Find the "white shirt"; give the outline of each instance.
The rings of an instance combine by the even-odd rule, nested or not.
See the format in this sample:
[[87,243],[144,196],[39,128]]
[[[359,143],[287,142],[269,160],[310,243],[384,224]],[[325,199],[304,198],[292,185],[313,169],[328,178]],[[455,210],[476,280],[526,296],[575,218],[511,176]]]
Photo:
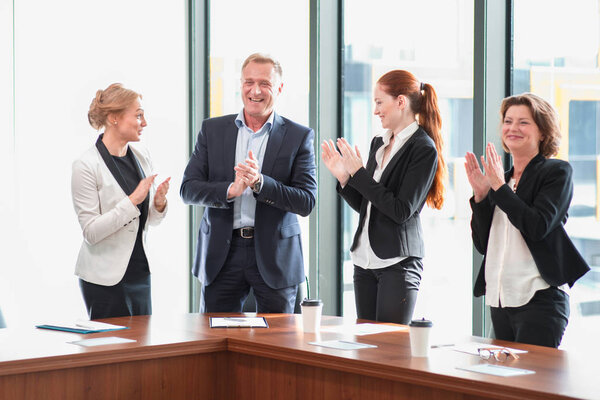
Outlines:
[[[355,249],[351,254],[352,260],[354,264],[365,269],[375,269],[384,268],[398,263],[407,257],[402,256],[386,259],[382,259],[376,256],[370,245],[368,230],[371,207],[371,202],[368,202],[364,224]],[[393,134],[391,130],[389,130],[383,134],[383,145],[378,148],[375,157],[377,165],[372,178],[377,182],[379,182],[383,173],[389,162],[408,140],[418,129],[418,123],[415,121],[398,133],[395,137],[393,145],[389,155],[383,165],[383,157],[385,150],[389,143]]]
[[[488,242],[485,269],[486,293],[486,305],[496,307],[518,307],[527,304],[538,290],[548,289],[550,286],[541,276],[530,251],[521,233],[510,221],[506,213],[496,206],[494,212]],[[514,187],[514,178],[508,182],[509,187]],[[565,284],[559,288],[566,291]]]

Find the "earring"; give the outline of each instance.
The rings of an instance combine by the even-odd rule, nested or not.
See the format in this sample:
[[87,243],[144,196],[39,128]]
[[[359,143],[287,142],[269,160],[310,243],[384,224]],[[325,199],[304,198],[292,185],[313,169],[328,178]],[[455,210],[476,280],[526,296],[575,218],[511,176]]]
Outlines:
[[117,121],[114,121],[114,125],[117,125]]

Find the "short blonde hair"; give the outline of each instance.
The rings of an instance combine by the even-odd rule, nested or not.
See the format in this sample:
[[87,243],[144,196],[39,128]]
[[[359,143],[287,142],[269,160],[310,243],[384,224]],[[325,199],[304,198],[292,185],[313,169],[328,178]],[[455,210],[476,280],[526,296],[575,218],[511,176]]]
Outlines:
[[278,60],[267,54],[261,53],[254,53],[247,57],[242,66],[242,72],[246,66],[251,62],[262,64],[269,63],[273,65],[274,69],[280,80],[282,79],[282,69],[281,65]]
[[88,120],[90,124],[94,129],[99,130],[107,125],[107,119],[109,114],[121,114],[138,99],[142,98],[141,94],[129,89],[124,88],[122,84],[118,83],[113,83],[104,90],[98,90],[89,108],[88,115]]
[[[539,147],[539,153],[546,158],[548,158],[557,154],[560,146],[561,136],[558,114],[551,104],[542,98],[532,93],[524,93],[511,96],[504,99],[501,105],[500,113],[503,122],[507,111],[510,107],[518,105],[524,105],[528,107],[535,122],[539,130],[543,137]],[[503,141],[502,146],[506,152],[511,153]]]

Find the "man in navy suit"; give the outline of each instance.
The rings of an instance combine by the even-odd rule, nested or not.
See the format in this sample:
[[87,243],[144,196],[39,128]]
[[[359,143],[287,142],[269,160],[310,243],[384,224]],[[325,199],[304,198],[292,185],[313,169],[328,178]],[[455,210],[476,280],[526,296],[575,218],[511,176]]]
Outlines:
[[203,285],[204,312],[239,312],[252,286],[259,312],[293,312],[298,285],[305,279],[299,224],[296,214],[308,216],[314,206],[316,193],[314,143],[314,131],[278,115],[273,109],[283,87],[281,66],[275,59],[263,54],[253,54],[246,59],[242,67],[241,90],[244,107],[240,113],[204,120],[195,147],[184,173],[180,194],[185,203],[206,207],[200,226],[193,272]]

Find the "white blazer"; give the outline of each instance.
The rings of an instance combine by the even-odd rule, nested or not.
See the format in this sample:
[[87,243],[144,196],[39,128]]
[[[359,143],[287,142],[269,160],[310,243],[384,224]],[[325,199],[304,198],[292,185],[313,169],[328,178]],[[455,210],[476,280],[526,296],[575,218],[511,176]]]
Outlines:
[[[74,208],[83,232],[84,241],[81,246],[76,265],[75,275],[87,282],[107,286],[115,285],[122,279],[126,271],[135,244],[139,223],[140,210],[130,200],[108,168],[98,150],[94,145],[72,164],[72,178],[71,185]],[[154,196],[157,185],[153,185],[150,192],[148,217],[143,232],[143,245],[145,251],[147,226],[159,224],[166,214],[167,206],[161,214],[154,206]],[[153,171],[148,151],[138,143],[130,143],[129,145],[146,176],[150,176]]]

